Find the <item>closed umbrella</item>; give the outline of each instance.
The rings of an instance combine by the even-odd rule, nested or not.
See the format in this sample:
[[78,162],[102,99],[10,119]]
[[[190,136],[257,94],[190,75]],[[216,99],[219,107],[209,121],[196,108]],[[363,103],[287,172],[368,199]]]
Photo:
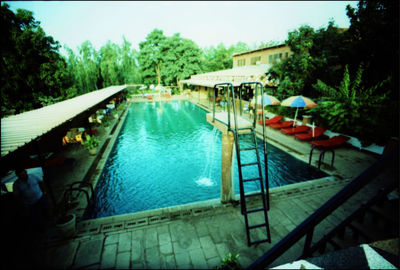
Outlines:
[[310,108],[317,106],[317,104],[309,98],[300,95],[298,96],[293,96],[286,99],[281,102],[281,106],[295,107],[297,108],[296,111],[295,115],[294,122],[293,126],[295,126],[296,121],[298,112],[298,108]]

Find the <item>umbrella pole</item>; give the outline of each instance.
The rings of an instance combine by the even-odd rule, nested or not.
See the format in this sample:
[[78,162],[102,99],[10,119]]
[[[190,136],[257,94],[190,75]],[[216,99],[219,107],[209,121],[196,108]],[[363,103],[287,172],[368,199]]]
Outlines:
[[300,107],[297,107],[294,119],[293,126],[294,128],[296,125],[296,121],[298,113],[298,108]]

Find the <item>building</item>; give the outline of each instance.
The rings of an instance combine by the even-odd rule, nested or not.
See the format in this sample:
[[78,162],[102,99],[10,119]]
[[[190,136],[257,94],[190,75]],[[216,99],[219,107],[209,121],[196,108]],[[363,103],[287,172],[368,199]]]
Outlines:
[[[236,89],[242,82],[259,81],[266,87],[272,87],[274,86],[272,82],[268,81],[267,76],[268,71],[272,66],[275,63],[281,59],[288,58],[291,54],[290,48],[284,44],[237,54],[233,55],[233,69],[222,70],[200,74],[192,75],[190,79],[180,81],[180,83],[192,87],[194,90],[199,91],[199,99],[207,99],[212,96],[211,91],[216,83],[230,82]],[[245,97],[246,100],[252,98],[252,94]]]
[[291,55],[291,51],[288,45],[282,44],[280,44],[282,45],[278,45],[266,48],[259,49],[247,52],[237,54],[233,55],[233,67],[249,66],[263,64],[267,64],[271,65],[275,63],[280,59],[285,59]]

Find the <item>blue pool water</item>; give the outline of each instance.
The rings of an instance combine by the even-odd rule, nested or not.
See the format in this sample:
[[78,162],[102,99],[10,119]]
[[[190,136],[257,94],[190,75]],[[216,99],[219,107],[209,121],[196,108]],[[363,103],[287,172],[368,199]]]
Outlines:
[[[95,190],[97,197],[94,211],[90,213],[85,213],[85,218],[95,218],[135,212],[205,200],[219,198],[220,194],[221,164],[221,133],[206,121],[206,111],[187,101],[171,101],[169,102],[137,103],[131,104],[127,117],[108,159]],[[270,187],[280,186],[326,176],[326,174],[291,156],[271,145],[267,144],[269,183]],[[251,162],[255,157],[254,152],[246,151],[242,162]],[[239,194],[238,175],[235,163],[235,192]],[[257,186],[253,183],[245,187],[247,191],[255,190]],[[257,173],[256,167],[246,173],[249,179],[253,173]],[[262,153],[263,144],[259,141],[260,156],[263,161]]]

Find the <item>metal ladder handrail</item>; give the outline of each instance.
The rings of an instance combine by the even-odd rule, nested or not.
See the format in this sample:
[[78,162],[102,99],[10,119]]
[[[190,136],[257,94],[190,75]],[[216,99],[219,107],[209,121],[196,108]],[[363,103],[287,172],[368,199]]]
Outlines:
[[266,187],[265,185],[266,190],[267,204],[267,210],[271,209],[270,208],[269,195],[269,187],[268,166],[267,151],[266,142],[267,138],[266,137],[265,121],[264,110],[265,105],[264,102],[264,88],[262,84],[259,82],[255,81],[253,82],[243,82],[240,84],[240,88],[245,85],[249,85],[254,84],[256,85],[254,99],[255,97],[255,105],[253,109],[253,113],[254,117],[253,126],[255,130],[256,126],[256,117],[257,107],[258,103],[257,86],[259,86],[261,93],[262,116],[262,121],[263,139],[264,161],[264,168]]

